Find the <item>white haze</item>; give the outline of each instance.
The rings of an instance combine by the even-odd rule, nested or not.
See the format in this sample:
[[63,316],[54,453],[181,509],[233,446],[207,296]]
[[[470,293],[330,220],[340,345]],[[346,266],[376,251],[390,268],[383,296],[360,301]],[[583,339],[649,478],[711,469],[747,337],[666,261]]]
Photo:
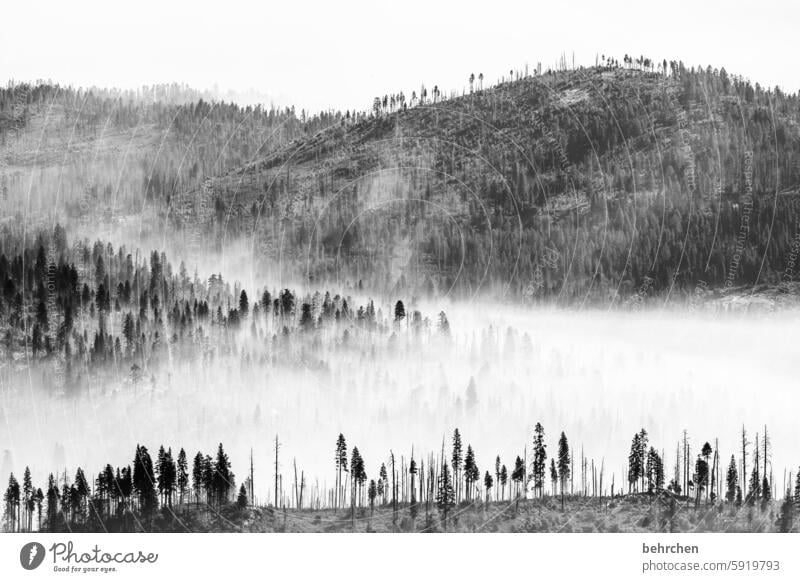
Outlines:
[[[88,389],[76,400],[54,395],[51,386],[40,386],[36,368],[30,371],[27,382],[2,381],[0,403],[0,451],[7,450],[2,480],[12,468],[18,476],[28,464],[40,486],[50,471],[66,469],[71,479],[78,464],[93,475],[107,462],[116,465],[131,464],[136,443],[146,444],[154,454],[159,445],[185,449],[191,458],[198,449],[211,454],[221,441],[229,452],[238,483],[247,475],[251,446],[254,454],[256,494],[260,501],[271,500],[275,434],[281,439],[280,466],[285,490],[290,490],[294,458],[309,486],[333,483],[333,448],[339,431],[363,453],[369,478],[376,478],[381,462],[388,462],[390,449],[407,460],[413,449],[417,458],[440,451],[444,439],[448,455],[453,428],[460,428],[465,444],[473,444],[480,469],[493,471],[495,454],[509,467],[531,442],[534,423],[543,423],[551,455],[561,430],[565,431],[577,456],[583,453],[605,467],[604,486],[608,492],[613,473],[618,492],[625,485],[624,469],[632,435],[644,426],[654,447],[664,452],[667,478],[672,478],[676,444],[687,429],[694,457],[704,442],[718,439],[723,467],[733,453],[740,463],[740,430],[746,424],[751,441],[768,426],[776,487],[781,486],[784,470],[791,471],[800,463],[800,442],[796,437],[796,364],[800,359],[800,330],[797,312],[781,312],[762,317],[717,317],[661,312],[621,312],[544,310],[490,304],[442,302],[417,306],[432,319],[445,308],[453,331],[450,345],[433,334],[421,341],[403,327],[394,348],[387,347],[388,333],[353,339],[356,346],[371,344],[375,350],[331,348],[339,342],[333,330],[322,331],[320,343],[311,346],[297,334],[288,352],[270,348],[278,363],[242,363],[241,355],[220,355],[211,365],[173,351],[155,372],[155,385],[90,381]],[[470,411],[463,407],[470,377],[477,383],[477,406]],[[264,340],[253,340],[243,329],[238,346],[264,346]],[[316,360],[326,360],[331,372],[326,374]],[[383,314],[391,313],[392,305],[381,305]]]

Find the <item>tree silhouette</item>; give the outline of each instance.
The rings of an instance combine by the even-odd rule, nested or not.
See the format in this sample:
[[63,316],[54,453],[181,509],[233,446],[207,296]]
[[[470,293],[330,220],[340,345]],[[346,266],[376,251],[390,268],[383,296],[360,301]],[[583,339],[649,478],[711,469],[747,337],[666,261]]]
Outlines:
[[340,433],[337,439],[335,455],[335,466],[337,471],[336,486],[336,506],[339,507],[341,503],[342,479],[342,471],[347,472],[347,447],[344,435]]
[[452,453],[451,458],[454,482],[456,503],[460,502],[460,473],[463,463],[463,453],[461,436],[457,427],[454,431],[452,445]]
[[12,472],[11,473],[9,477],[8,485],[4,494],[5,518],[8,525],[8,531],[13,532],[19,530],[20,485]]
[[237,507],[241,510],[246,509],[248,505],[248,500],[247,491],[244,484],[241,484],[239,490],[236,503]]
[[732,454],[726,477],[726,501],[729,503],[734,503],[736,497],[738,486],[738,475],[737,468],[734,456]]
[[544,496],[544,491],[547,453],[546,455],[546,445],[544,441],[545,436],[543,426],[537,422],[534,429],[532,471],[531,471],[534,484],[534,490],[538,492],[539,497]]
[[185,450],[181,448],[178,456],[176,469],[177,469],[176,481],[177,489],[179,496],[179,504],[183,504],[185,495],[189,484],[188,464]]
[[449,510],[456,502],[455,493],[450,474],[450,470],[446,461],[442,466],[437,493],[436,500],[437,506],[442,513],[442,519],[443,529],[447,532],[447,518]]
[[155,477],[152,460],[146,447],[137,445],[135,456],[133,462],[133,488],[138,497],[139,508],[143,515],[150,517],[157,507],[157,499],[155,487]]
[[570,477],[570,452],[567,438],[564,432],[562,430],[558,445],[558,473],[561,490],[561,498],[562,512],[564,508],[564,492],[566,484]]

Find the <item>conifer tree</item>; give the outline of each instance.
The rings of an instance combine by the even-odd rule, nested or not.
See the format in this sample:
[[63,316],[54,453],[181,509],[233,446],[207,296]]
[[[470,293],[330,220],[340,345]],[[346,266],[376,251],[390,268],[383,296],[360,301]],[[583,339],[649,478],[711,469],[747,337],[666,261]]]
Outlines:
[[179,504],[183,504],[185,494],[189,484],[188,464],[185,450],[181,447],[177,461],[177,488],[179,496]]
[[157,497],[155,487],[155,475],[152,460],[146,447],[137,445],[135,456],[133,463],[133,489],[137,493],[140,512],[147,516],[151,515],[157,507]]
[[460,473],[463,462],[463,453],[461,436],[458,428],[455,428],[453,436],[452,449],[452,453],[451,457],[456,503],[460,502]]
[[374,512],[375,500],[378,494],[378,488],[376,483],[374,479],[371,479],[368,488],[368,494],[369,504],[371,515],[375,513]]
[[447,518],[449,510],[455,503],[455,490],[454,492],[449,466],[445,460],[442,467],[436,499],[437,506],[442,513],[442,522],[444,530],[447,531]]
[[464,474],[466,486],[465,496],[467,501],[471,501],[471,498],[473,486],[479,478],[479,471],[475,459],[475,455],[471,445],[468,445],[467,451],[464,463]]
[[780,511],[776,523],[779,533],[788,533],[792,531],[794,516],[794,505],[791,493],[791,489],[787,489],[784,500],[781,505]]
[[12,532],[18,531],[19,527],[19,519],[18,519],[20,503],[20,485],[12,472],[9,477],[8,485],[4,495],[5,517],[7,527],[7,531]]
[[248,505],[247,491],[243,483],[239,490],[236,504],[239,509],[246,509]]
[[344,435],[340,433],[337,439],[335,455],[335,466],[337,471],[336,484],[336,495],[335,502],[337,508],[341,506],[342,500],[341,494],[343,485],[342,480],[342,471],[347,472],[347,447]]
[[489,504],[491,490],[494,484],[494,479],[487,469],[485,473],[484,479],[485,499],[485,503]]
[[561,498],[562,512],[564,508],[564,492],[566,484],[570,477],[570,452],[567,438],[564,432],[562,430],[558,445],[558,473],[561,490]]
[[726,477],[726,501],[729,503],[734,503],[736,497],[738,486],[738,475],[737,468],[734,456],[732,454]]

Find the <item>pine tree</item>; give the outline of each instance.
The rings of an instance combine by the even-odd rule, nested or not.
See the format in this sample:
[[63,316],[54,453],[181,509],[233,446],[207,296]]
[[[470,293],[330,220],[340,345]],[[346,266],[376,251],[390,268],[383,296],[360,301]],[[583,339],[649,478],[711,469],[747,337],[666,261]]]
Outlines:
[[360,489],[367,477],[365,470],[365,465],[363,460],[357,447],[353,447],[352,451],[350,469],[351,491],[351,509],[353,512],[360,496]]
[[[701,454],[705,460],[706,466],[708,471],[710,471],[709,466],[710,468],[709,460],[713,451],[710,443],[706,442],[701,449]],[[708,502],[709,494],[711,487],[708,487],[708,483],[706,483],[706,502]],[[710,472],[709,477],[710,479]]]
[[155,477],[152,460],[146,447],[137,445],[135,456],[133,463],[133,488],[138,496],[139,508],[143,515],[150,516],[154,512],[157,507],[157,497],[155,487]]
[[698,507],[702,492],[706,489],[708,480],[709,472],[708,463],[700,456],[698,455],[695,466],[695,475],[696,497],[695,506]]
[[544,430],[542,425],[538,421],[534,428],[533,451],[534,455],[532,463],[532,475],[534,483],[534,488],[538,493],[540,497],[544,495],[544,490],[546,466],[546,445],[544,441]]
[[239,311],[242,317],[247,317],[249,310],[249,302],[247,294],[245,290],[242,290],[240,294],[239,303]]
[[57,483],[53,474],[51,473],[48,477],[48,484],[46,496],[47,507],[46,516],[46,521],[47,529],[54,532],[57,524],[59,497],[60,497]]
[[642,471],[640,452],[641,444],[641,438],[639,433],[636,433],[633,438],[628,459],[629,463],[628,472],[628,476],[629,494],[633,491],[638,491],[638,483],[640,475]]
[[479,478],[479,471],[475,459],[475,455],[471,445],[468,445],[467,451],[464,463],[464,473],[466,484],[466,500],[471,502],[472,489],[474,484]]
[[762,485],[762,510],[766,510],[769,506],[772,499],[771,488],[767,477],[764,475]]
[[484,479],[485,499],[485,503],[489,504],[490,496],[490,492],[494,484],[494,479],[487,469],[485,473]]
[[800,511],[800,466],[799,468],[796,477],[794,495],[794,500],[797,507],[798,511]]
[[737,494],[738,484],[738,478],[737,467],[734,456],[732,454],[726,477],[726,501],[729,503],[734,503]]
[[7,531],[12,532],[18,531],[19,527],[19,522],[18,515],[20,503],[20,487],[18,482],[13,473],[11,473],[9,479],[7,488],[4,494],[5,516],[7,527]]
[[188,464],[185,450],[181,447],[177,461],[177,488],[179,495],[179,504],[183,504],[184,500],[184,496],[187,490],[189,483]]
[[453,433],[452,452],[451,458],[456,500],[457,504],[460,500],[460,473],[463,462],[463,453],[461,436],[457,427]]
[[204,457],[202,453],[198,451],[193,460],[192,477],[192,484],[195,496],[195,500],[198,504],[200,500],[200,494],[204,486]]
[[32,482],[31,473],[29,468],[27,465],[23,474],[22,497],[22,506],[24,513],[25,523],[24,527],[30,532],[32,528],[32,516],[33,496],[35,491]]
[[781,506],[779,515],[776,522],[779,532],[784,533],[788,533],[792,531],[794,516],[794,505],[791,493],[791,489],[787,489],[785,497]]
[[395,322],[399,323],[406,317],[406,313],[404,305],[402,301],[398,300],[395,305],[394,312],[394,318]]
[[230,469],[231,467],[228,457],[224,450],[222,443],[219,443],[216,458],[213,467],[212,489],[214,492],[216,503],[220,506],[226,504],[229,499],[230,493],[234,486],[234,476]]
[[375,513],[374,512],[375,500],[378,494],[378,488],[376,483],[374,479],[371,479],[368,488],[368,496],[371,515]]
[[564,508],[564,492],[566,484],[570,477],[571,472],[570,465],[570,452],[567,438],[564,432],[562,431],[558,444],[558,474],[561,490],[561,498],[562,512]]
[[247,491],[243,483],[239,490],[236,503],[239,509],[246,509],[248,505],[248,500]]
[[449,510],[455,503],[455,492],[453,487],[448,464],[445,462],[442,467],[436,499],[437,506],[442,513],[442,522],[444,530],[447,531],[447,518]]
[[386,500],[386,485],[388,482],[388,476],[386,466],[383,462],[379,471],[379,479],[378,483],[379,487],[379,494],[382,495],[382,501],[385,506]]
[[343,485],[342,480],[342,471],[347,472],[347,447],[344,435],[340,433],[337,439],[335,455],[335,466],[337,471],[336,484],[336,494],[335,503],[337,508],[341,507],[342,499],[342,489]]

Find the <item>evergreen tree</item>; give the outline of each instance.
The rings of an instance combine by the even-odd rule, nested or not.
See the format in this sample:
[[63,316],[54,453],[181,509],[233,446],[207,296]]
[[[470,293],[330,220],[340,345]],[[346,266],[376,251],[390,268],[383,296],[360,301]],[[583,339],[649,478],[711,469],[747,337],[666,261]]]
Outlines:
[[177,461],[177,488],[179,495],[179,504],[183,504],[184,500],[184,496],[187,490],[189,483],[188,463],[186,454],[184,449],[181,447]]
[[785,497],[781,505],[780,512],[776,522],[779,532],[784,533],[788,533],[792,531],[794,516],[794,505],[791,493],[791,489],[787,489]]
[[24,511],[24,516],[25,522],[24,527],[30,532],[32,528],[32,511],[34,503],[33,499],[35,491],[32,481],[31,473],[29,467],[26,466],[23,474],[22,497],[22,507]]
[[239,490],[236,504],[239,509],[244,509],[248,507],[248,502],[247,491],[243,483]]
[[342,471],[347,472],[347,447],[344,435],[340,433],[337,439],[335,455],[335,466],[337,471],[336,484],[336,508],[340,507],[342,502],[341,495],[343,485],[342,480]]
[[442,467],[436,499],[437,506],[442,513],[442,521],[445,532],[447,528],[447,518],[449,510],[455,503],[455,492],[453,488],[450,472],[447,462],[445,462]]
[[512,472],[511,477],[512,481],[515,485],[515,497],[519,499],[520,493],[520,488],[522,483],[524,479],[525,472],[525,468],[523,460],[517,455],[515,463],[515,466]]
[[203,489],[204,483],[204,464],[205,459],[202,453],[198,451],[193,460],[192,479],[192,485],[194,490],[196,503],[200,501],[200,494]]
[[561,490],[561,497],[562,511],[564,508],[564,492],[566,484],[570,477],[570,452],[567,438],[564,432],[562,431],[558,444],[558,474]]
[[460,473],[463,462],[463,453],[461,436],[458,427],[454,431],[452,445],[452,453],[451,457],[454,483],[456,499],[457,504],[460,500]]
[[473,487],[479,478],[479,470],[476,464],[474,452],[470,444],[468,446],[464,464],[464,474],[466,485],[466,501],[471,501]]
[[135,456],[133,463],[133,488],[138,497],[139,508],[142,513],[147,516],[151,515],[157,507],[157,497],[155,487],[155,475],[152,460],[146,447],[137,445]]
[[798,470],[796,477],[794,495],[794,500],[797,507],[798,511],[800,511],[800,467]]
[[395,322],[401,322],[406,317],[406,313],[404,305],[402,301],[398,300],[395,305],[394,312],[394,318]]
[[734,456],[732,454],[727,472],[726,479],[726,501],[729,503],[734,503],[736,497],[738,486],[738,475],[737,468]]
[[240,294],[239,301],[239,312],[243,318],[248,316],[249,311],[249,302],[247,294],[245,290],[242,290]]
[[628,459],[629,463],[628,472],[628,477],[629,493],[632,491],[638,491],[638,482],[643,470],[641,463],[640,448],[641,450],[641,438],[639,433],[636,433],[633,438]]
[[215,461],[213,465],[212,488],[217,506],[225,505],[230,498],[230,493],[234,486],[234,476],[230,469],[231,467],[228,457],[223,448],[222,443],[219,443]]
[[538,421],[534,428],[533,451],[534,456],[532,463],[532,475],[534,483],[534,490],[537,491],[540,497],[544,495],[544,490],[546,466],[546,445],[544,441],[544,430],[542,425]]
[[378,488],[376,483],[374,479],[369,481],[368,492],[368,497],[370,510],[371,514],[375,514],[374,513],[375,500],[378,494]]
[[698,456],[696,462],[694,480],[696,488],[696,497],[695,506],[699,505],[700,498],[708,483],[709,469],[707,461],[702,458],[702,456]]
[[14,532],[19,530],[19,519],[18,519],[20,503],[20,485],[12,472],[9,478],[7,489],[4,494],[5,516],[7,527],[7,531]]

